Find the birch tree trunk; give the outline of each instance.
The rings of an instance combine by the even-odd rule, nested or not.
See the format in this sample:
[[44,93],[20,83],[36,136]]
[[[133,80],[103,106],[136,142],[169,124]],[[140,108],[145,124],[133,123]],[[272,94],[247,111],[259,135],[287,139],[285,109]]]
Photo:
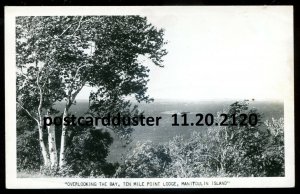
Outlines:
[[[44,167],[48,168],[50,166],[49,155],[46,148],[43,138],[43,134],[42,117],[43,97],[43,93],[42,86],[41,88],[39,81],[40,83],[40,70],[38,70],[37,73],[36,83],[38,87],[39,91],[39,105],[37,110],[38,112],[38,116],[39,120],[38,122],[39,136],[39,140],[41,149],[44,162]],[[36,59],[36,68],[38,68],[38,62]]]
[[[62,121],[62,128],[61,141],[60,150],[59,163],[59,167],[60,171],[66,164],[65,157],[66,144],[67,138],[67,126],[66,126],[63,124],[65,119],[68,115],[69,110],[73,103],[77,95],[81,90],[85,84],[85,82],[84,80],[81,84],[81,85],[72,95],[72,90],[69,90],[68,93],[68,100],[66,106],[64,110]],[[75,79],[80,68],[86,66],[84,65],[85,66],[80,66],[77,70],[75,77]],[[73,83],[71,87],[72,89],[73,87]]]
[[55,126],[51,125],[52,126],[47,126],[48,132],[48,144],[49,148],[50,162],[50,166],[52,170],[56,170],[58,166],[58,158],[57,154],[56,139],[55,130]]
[[50,163],[49,159],[49,155],[48,155],[47,151],[43,138],[43,130],[41,124],[37,125],[40,127],[38,127],[39,133],[39,141],[40,145],[43,158],[44,167],[49,167]]
[[[65,166],[66,162],[65,161],[65,153],[66,145],[66,141],[67,135],[66,137],[67,127],[63,124],[62,125],[61,143],[60,150],[59,165],[59,169],[61,169]],[[63,116],[63,120],[62,120],[64,123],[64,118],[66,118],[68,114],[68,110],[67,106],[64,110]]]

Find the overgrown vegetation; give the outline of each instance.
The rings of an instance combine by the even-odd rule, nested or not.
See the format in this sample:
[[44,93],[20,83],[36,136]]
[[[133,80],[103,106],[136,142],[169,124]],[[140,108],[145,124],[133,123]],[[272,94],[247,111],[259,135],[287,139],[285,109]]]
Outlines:
[[211,177],[222,176],[231,177],[235,176],[246,177],[253,176],[257,177],[266,176],[284,176],[284,163],[283,118],[262,123],[262,115],[254,109],[249,109],[247,101],[233,103],[228,109],[223,111],[231,114],[235,113],[238,114],[242,113],[249,114],[254,113],[258,115],[258,125],[254,126],[243,126],[209,127],[207,131],[199,132],[194,132],[189,139],[185,140],[180,135],[167,143],[163,143],[158,145],[150,142],[142,143],[138,144],[131,154],[129,154],[127,158],[117,171],[116,177]]
[[[25,130],[19,133],[17,139],[17,165],[18,171],[26,172],[29,174],[43,174],[46,176],[51,176],[84,177],[111,177],[114,173],[119,164],[107,163],[106,158],[109,153],[109,146],[112,144],[113,140],[109,133],[92,127],[86,128],[75,126],[70,129],[68,135],[67,133],[68,138],[66,154],[66,160],[67,166],[63,169],[54,171],[48,168],[44,168],[43,163],[42,156],[35,153],[40,153],[40,149],[38,139],[38,133],[36,130],[30,131]],[[57,126],[56,130],[58,133],[61,127]],[[46,143],[48,143],[46,135],[44,138]],[[58,146],[61,142],[57,142]]]
[[[109,133],[91,128],[74,127],[69,129],[66,155],[67,167],[63,170],[55,173],[60,176],[85,177],[130,177],[134,178],[149,177],[232,177],[236,176],[243,177],[256,176],[254,177],[271,176],[284,176],[284,123],[283,118],[262,122],[263,117],[261,113],[254,109],[250,109],[247,101],[234,103],[221,112],[230,114],[249,114],[254,113],[258,115],[258,125],[254,126],[226,126],[210,127],[205,131],[197,132],[193,132],[189,139],[185,139],[181,136],[177,136],[167,143],[155,144],[149,142],[138,143],[131,153],[125,158],[124,163],[118,164],[107,163],[106,158],[109,152],[109,146],[112,144],[113,140]],[[31,132],[24,130],[23,133],[18,134],[18,142],[17,146],[18,154],[18,169],[33,171],[37,171],[42,164],[41,156],[38,157],[35,153],[39,151],[39,143],[37,139],[38,131]],[[61,128],[57,126],[57,131]]]

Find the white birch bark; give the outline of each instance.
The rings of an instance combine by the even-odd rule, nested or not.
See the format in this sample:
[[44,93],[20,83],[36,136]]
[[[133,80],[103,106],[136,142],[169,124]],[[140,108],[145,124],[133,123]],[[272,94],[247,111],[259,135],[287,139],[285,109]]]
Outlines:
[[51,125],[49,126],[47,126],[48,132],[48,144],[49,148],[50,162],[50,166],[52,170],[56,170],[58,166],[58,158],[57,154],[56,139],[55,130],[55,126]]
[[[67,131],[67,127],[66,126],[62,124],[62,128],[61,143],[60,149],[59,164],[59,168],[62,169],[65,165],[66,164],[65,157],[66,141],[67,136],[66,135]],[[68,111],[67,106],[64,110],[63,117],[63,121],[64,123],[64,118],[67,117],[68,113]]]
[[45,144],[43,138],[43,132],[42,127],[39,123],[39,129],[38,127],[39,133],[39,141],[40,145],[43,158],[44,167],[49,167],[50,163],[49,158]]

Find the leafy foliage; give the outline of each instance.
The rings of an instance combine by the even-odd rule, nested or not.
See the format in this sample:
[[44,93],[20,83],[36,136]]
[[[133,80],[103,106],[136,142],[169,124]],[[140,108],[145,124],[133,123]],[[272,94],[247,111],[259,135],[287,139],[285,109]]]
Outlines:
[[76,126],[71,129],[69,135],[67,146],[66,155],[66,160],[68,165],[67,169],[68,170],[64,169],[66,175],[76,175],[81,177],[94,176],[99,176],[103,175],[110,176],[115,172],[115,164],[111,164],[106,162],[106,158],[109,152],[109,147],[113,141],[113,140],[109,133],[101,130],[97,130],[93,128],[87,128],[83,129]]
[[124,165],[118,169],[115,176],[120,177],[129,177],[133,178],[148,177],[162,177],[162,173],[167,165],[168,166],[171,161],[170,154],[169,156],[169,151],[164,145],[160,145],[154,146],[151,142],[147,142],[142,144],[137,144],[136,150],[135,148],[132,154],[129,155],[125,161]]
[[265,172],[266,176],[284,176],[284,122],[283,118],[281,118],[277,120],[273,118],[272,117],[272,121],[267,120],[265,123],[270,134],[269,137],[269,141],[267,145],[266,146],[265,151],[263,156],[265,159],[264,165],[265,169]]
[[[18,111],[17,109],[17,170],[36,171],[40,170],[40,166],[42,165],[42,160],[40,152],[39,139],[39,135],[36,127],[31,127],[36,125],[34,120],[29,116],[27,114],[23,109],[19,109]],[[44,140],[46,140],[46,137],[44,137]]]
[[156,145],[149,142],[138,144],[131,154],[127,156],[125,163],[121,165],[116,174],[117,177],[206,177],[227,176],[225,177],[238,176],[246,177],[253,176],[284,176],[284,155],[283,126],[283,119],[268,121],[263,126],[262,119],[262,115],[254,109],[250,109],[247,101],[233,103],[228,109],[223,111],[223,113],[233,114],[234,113],[239,114],[243,113],[248,115],[254,113],[258,115],[258,125],[254,126],[248,125],[210,127],[206,131],[200,132],[194,132],[189,139],[185,140],[180,136],[175,137],[174,139],[165,144]]
[[44,105],[51,106],[51,103],[65,99],[72,105],[78,92],[83,86],[87,85],[97,88],[97,92],[93,92],[90,97],[94,111],[101,105],[101,99],[122,99],[126,96],[130,95],[134,95],[138,101],[150,101],[149,97],[146,95],[149,69],[138,60],[138,56],[147,56],[155,65],[162,66],[162,57],[167,54],[166,50],[162,46],[167,43],[163,40],[164,31],[161,29],[156,29],[153,25],[148,23],[146,18],[135,16],[57,16],[53,17],[17,17],[16,21],[17,41],[17,66],[20,71],[17,74],[18,95],[18,100],[28,107],[33,105],[37,106],[37,98],[33,95],[38,96],[36,78],[40,78],[39,84],[43,86],[44,96]]
[[[96,92],[91,92],[89,99],[90,105],[89,114],[103,115],[112,112],[119,112],[123,115],[129,116],[138,114],[136,107],[132,107],[129,101],[124,100],[129,96],[134,96],[137,101],[149,102],[153,100],[146,94],[147,88],[149,68],[144,65],[139,59],[140,55],[148,58],[153,64],[162,67],[162,57],[168,53],[163,47],[166,43],[163,38],[164,30],[155,28],[152,24],[148,23],[147,18],[138,16],[43,16],[25,17],[16,17],[16,54],[17,76],[17,101],[20,114],[19,120],[36,121],[29,128],[37,126],[41,129],[42,123],[42,117],[49,113],[52,117],[59,112],[52,108],[57,101],[64,101],[67,114],[71,106],[76,103],[76,97],[83,87],[88,86],[95,88]],[[98,138],[99,142],[107,140],[108,136],[100,136],[93,132],[83,129],[82,139],[73,137],[78,146],[96,153],[99,152],[84,144],[79,144],[88,141],[93,141]],[[126,143],[129,143],[133,128],[122,126],[111,129]],[[83,160],[89,154],[86,152],[82,153],[73,147],[69,149],[69,163],[75,162],[72,154],[78,155]],[[103,164],[107,149],[95,143],[103,153],[99,162]],[[75,164],[70,166],[73,172],[80,172]],[[47,159],[45,149],[42,150],[45,164]],[[40,136],[47,133],[47,132],[39,130]],[[42,148],[47,146],[41,141]],[[57,146],[61,140],[58,137]],[[105,146],[111,144],[106,141]],[[82,172],[84,176],[89,172]]]
[[40,169],[40,165],[42,164],[42,160],[41,160],[39,143],[38,138],[38,132],[36,131],[25,131],[22,133],[18,133],[17,138],[18,139],[17,144],[17,170],[28,170],[35,171]]
[[[258,121],[257,125],[253,126],[250,125],[242,126],[239,124],[236,126],[228,125],[230,126],[222,127],[210,128],[209,131],[211,139],[213,145],[218,145],[214,154],[219,160],[221,162],[216,166],[222,169],[226,172],[232,173],[238,176],[259,176],[263,168],[263,160],[260,159],[264,150],[264,146],[267,142],[267,133],[260,128],[262,123],[262,115],[258,113],[256,109],[249,109],[247,100],[242,102],[237,102],[230,105],[229,109],[222,111],[229,115],[234,114],[246,114],[249,119],[249,115],[254,113],[258,116]],[[233,122],[231,117],[229,122]],[[237,123],[240,123],[240,120],[237,120]],[[242,119],[239,116],[238,119]]]

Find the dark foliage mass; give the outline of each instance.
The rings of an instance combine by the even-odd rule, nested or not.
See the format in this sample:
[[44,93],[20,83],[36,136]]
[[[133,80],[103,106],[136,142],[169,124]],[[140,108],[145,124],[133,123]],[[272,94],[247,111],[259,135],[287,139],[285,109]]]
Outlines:
[[35,125],[34,121],[22,110],[18,110],[20,111],[17,111],[17,169],[20,170],[32,171],[36,171],[40,170],[40,165],[42,165],[42,159],[40,154],[39,139],[39,135],[37,129],[31,127]]
[[107,176],[112,176],[115,171],[116,164],[111,164],[106,162],[106,158],[109,152],[109,147],[113,141],[113,140],[109,133],[101,130],[97,130],[93,128],[84,129],[76,127],[78,129],[72,130],[70,135],[68,145],[67,144],[66,157],[67,163],[69,164],[67,169],[63,172],[67,175],[77,175],[81,177],[98,176],[104,175]]
[[36,153],[40,153],[40,149],[38,139],[38,132],[36,131],[25,131],[25,132],[17,134],[17,140],[18,138],[17,145],[17,169],[19,170],[32,171],[36,171],[40,169],[40,165],[42,164],[42,160],[40,154],[34,154]]
[[[119,164],[107,163],[106,158],[109,153],[109,146],[112,144],[113,140],[110,134],[99,129],[92,128],[85,128],[76,126],[71,128],[68,134],[68,140],[66,154],[66,159],[68,167],[59,172],[44,172],[51,175],[66,176],[90,177],[91,176],[98,177],[100,176],[111,177],[114,173]],[[18,170],[27,171],[39,171],[42,164],[42,159],[41,155],[35,153],[40,153],[40,150],[37,130],[29,131],[24,130],[24,132],[18,134],[17,149],[18,160],[17,163]],[[57,132],[61,133],[59,125],[57,126]],[[57,146],[61,143],[58,141]],[[44,137],[45,141],[48,137]]]

